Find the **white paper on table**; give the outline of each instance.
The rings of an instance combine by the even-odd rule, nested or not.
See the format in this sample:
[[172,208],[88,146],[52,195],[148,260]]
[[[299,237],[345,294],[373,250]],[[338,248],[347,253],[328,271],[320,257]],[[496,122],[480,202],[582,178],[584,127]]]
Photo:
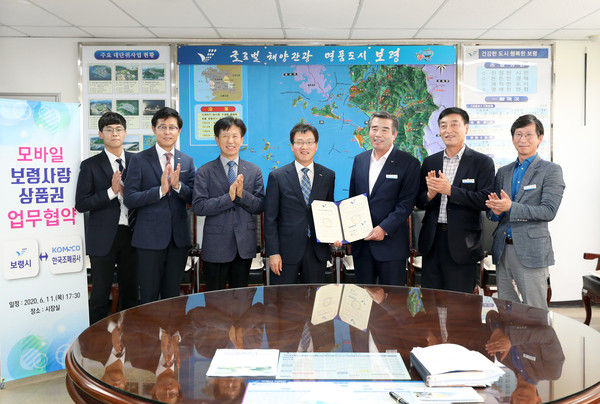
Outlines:
[[217,349],[207,372],[207,376],[235,377],[250,376],[276,376],[279,354],[279,349]]
[[443,404],[469,402],[483,402],[484,398],[471,387],[433,388],[427,388],[423,382],[409,381],[304,381],[282,380],[250,380],[243,399],[244,404],[284,403],[289,404],[323,403],[336,404],[370,404],[393,403],[389,395],[390,390],[395,392],[410,404]]
[[311,353],[297,352],[280,352],[279,367],[276,378],[281,379],[306,380],[410,380],[410,375],[399,353],[388,352],[384,353],[329,352],[315,352]]

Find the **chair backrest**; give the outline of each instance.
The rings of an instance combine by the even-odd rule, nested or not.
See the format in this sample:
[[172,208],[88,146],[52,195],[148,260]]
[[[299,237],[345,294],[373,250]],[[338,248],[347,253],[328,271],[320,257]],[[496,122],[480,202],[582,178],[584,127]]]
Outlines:
[[490,221],[492,220],[487,219],[485,210],[481,212],[482,222],[482,242],[484,250],[487,254],[491,254],[493,238],[493,233],[497,226],[499,222]]
[[410,248],[418,252],[418,242],[419,236],[422,226],[422,221],[425,214],[425,210],[419,209],[414,209],[410,217],[409,222],[411,229],[409,234],[410,240]]
[[596,263],[597,264],[595,269],[596,271],[600,271],[600,254],[594,253],[584,253],[584,254],[583,258],[587,260],[592,260],[596,259],[597,260]]

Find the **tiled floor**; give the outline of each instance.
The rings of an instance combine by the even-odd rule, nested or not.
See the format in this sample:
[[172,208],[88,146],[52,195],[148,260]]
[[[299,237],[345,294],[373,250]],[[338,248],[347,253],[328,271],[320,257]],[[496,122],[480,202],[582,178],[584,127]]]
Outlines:
[[[7,382],[4,389],[0,390],[0,404],[34,404],[48,402],[59,404],[67,404],[73,402],[67,392],[65,384],[65,379],[66,371],[63,370],[47,374],[19,380]],[[585,312],[583,307],[572,307],[568,308],[558,307],[554,307],[550,309],[555,312],[572,318],[582,322],[585,318]],[[591,325],[594,329],[600,331],[600,307],[594,307]]]

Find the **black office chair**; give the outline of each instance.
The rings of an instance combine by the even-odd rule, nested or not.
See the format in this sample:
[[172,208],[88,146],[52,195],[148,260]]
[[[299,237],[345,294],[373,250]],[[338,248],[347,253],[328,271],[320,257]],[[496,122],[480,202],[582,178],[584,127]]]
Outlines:
[[426,210],[414,209],[409,218],[409,237],[410,255],[407,264],[407,286],[420,286],[421,282],[421,256],[418,250],[418,242],[420,231],[422,227],[422,221]]
[[[582,296],[583,303],[586,313],[586,317],[584,321],[586,325],[590,324],[592,314],[591,303],[600,303],[600,278],[594,275],[585,275],[581,278],[583,279]],[[584,253],[583,258],[586,260],[592,260],[597,259],[595,271],[600,271],[600,254],[592,253]]]

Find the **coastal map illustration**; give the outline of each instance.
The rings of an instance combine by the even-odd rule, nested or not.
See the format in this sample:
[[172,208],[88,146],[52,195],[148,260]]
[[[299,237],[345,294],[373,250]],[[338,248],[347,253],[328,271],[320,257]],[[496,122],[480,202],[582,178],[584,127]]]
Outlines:
[[265,66],[198,65],[189,67],[190,95],[193,100],[189,113],[191,122],[190,147],[182,146],[201,165],[219,155],[211,127],[218,118],[229,114],[241,117],[249,128],[242,149],[241,157],[258,165],[263,171],[265,182],[270,171],[293,161],[289,137],[290,130],[297,122],[306,122],[315,126],[319,132],[318,150],[315,160],[336,172],[336,199],[346,198],[353,158],[357,154],[371,148],[367,126],[369,116],[375,111],[384,109],[397,115],[400,123],[396,146],[422,160],[428,155],[443,149],[443,144],[438,136],[437,116],[444,108],[455,105],[455,65],[311,65]]

